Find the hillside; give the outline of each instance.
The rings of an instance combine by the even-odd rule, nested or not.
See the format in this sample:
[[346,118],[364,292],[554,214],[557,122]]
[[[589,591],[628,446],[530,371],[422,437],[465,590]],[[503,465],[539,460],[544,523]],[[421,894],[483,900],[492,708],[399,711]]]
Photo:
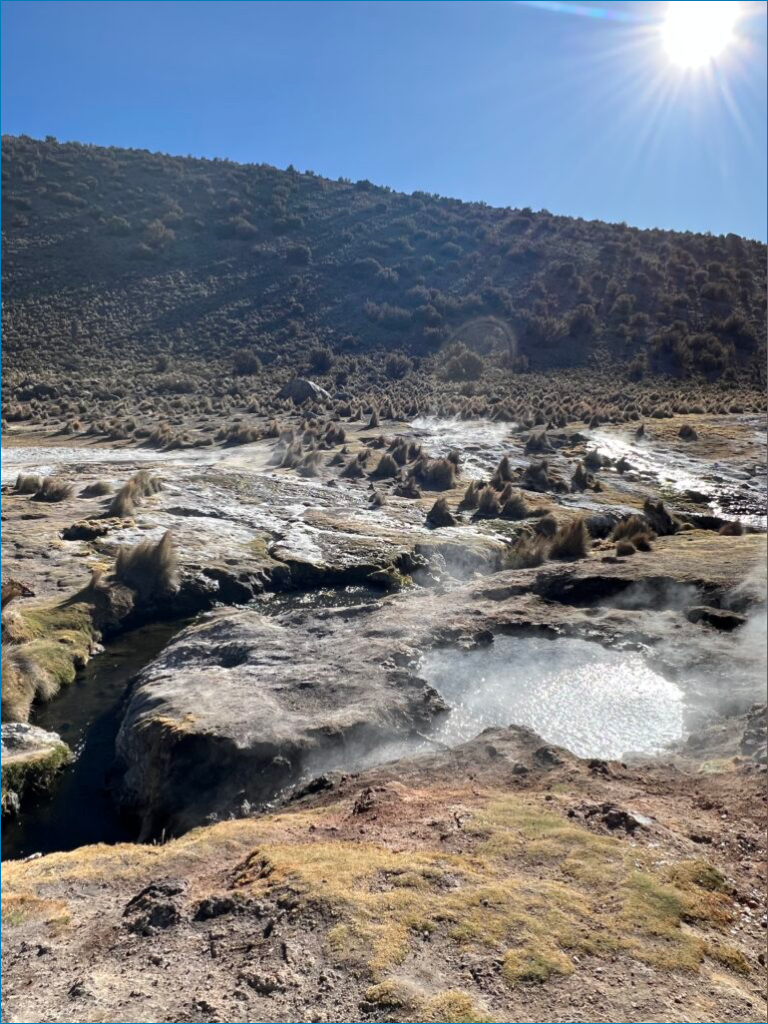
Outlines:
[[[725,375],[758,384],[763,380],[766,297],[766,246],[731,235],[718,237],[588,222],[525,209],[498,209],[422,193],[403,195],[365,181],[330,180],[294,170],[17,137],[2,139],[2,281],[6,400],[19,384],[84,373],[97,376],[126,367],[215,367],[226,373],[307,365],[324,373],[334,361],[382,349],[426,357],[459,340],[513,371],[614,364],[635,379],[653,372],[718,379]],[[462,363],[460,348],[453,379],[477,377],[472,360]]]

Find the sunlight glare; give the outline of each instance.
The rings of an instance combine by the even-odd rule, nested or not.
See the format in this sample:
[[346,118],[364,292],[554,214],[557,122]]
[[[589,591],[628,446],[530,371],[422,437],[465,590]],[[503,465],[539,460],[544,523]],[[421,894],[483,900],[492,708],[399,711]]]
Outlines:
[[682,68],[693,68],[702,67],[717,57],[734,38],[734,28],[740,12],[740,4],[731,0],[706,0],[702,2],[682,1],[684,2],[670,2],[662,30],[662,37],[665,49],[671,61]]

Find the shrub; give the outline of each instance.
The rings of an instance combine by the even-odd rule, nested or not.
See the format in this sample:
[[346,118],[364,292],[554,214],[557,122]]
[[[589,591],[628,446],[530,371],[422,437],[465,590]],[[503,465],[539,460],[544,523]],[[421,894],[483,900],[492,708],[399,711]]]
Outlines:
[[326,346],[320,346],[312,349],[309,354],[309,364],[312,371],[319,374],[327,373],[332,368],[334,361],[334,355],[330,348]]
[[462,346],[458,346],[446,362],[443,373],[447,380],[456,381],[474,381],[480,379],[484,370],[484,361],[480,355]]
[[251,350],[243,349],[236,352],[233,358],[233,364],[234,372],[240,376],[251,376],[260,373],[262,369],[262,362],[259,356]]
[[393,380],[401,379],[407,375],[413,368],[413,363],[408,357],[401,353],[392,353],[387,358],[385,364],[385,371],[388,377]]

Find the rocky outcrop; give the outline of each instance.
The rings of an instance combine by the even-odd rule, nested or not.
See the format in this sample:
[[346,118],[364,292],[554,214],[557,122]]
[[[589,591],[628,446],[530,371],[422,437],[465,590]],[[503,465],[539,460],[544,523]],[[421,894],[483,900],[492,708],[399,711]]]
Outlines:
[[447,708],[443,701],[409,666],[417,657],[386,635],[370,635],[351,650],[330,628],[292,629],[289,623],[272,620],[250,609],[211,612],[185,631],[138,678],[118,739],[118,755],[126,767],[121,789],[121,802],[142,817],[145,837],[163,828],[178,832],[213,815],[226,816],[273,798],[280,789],[310,769],[362,759],[370,746],[426,729],[433,718]]
[[213,814],[225,815],[267,801],[300,776],[335,765],[348,769],[394,756],[387,744],[428,732],[444,703],[418,676],[419,659],[426,650],[443,644],[473,645],[483,638],[512,633],[584,638],[609,645],[650,648],[654,664],[682,679],[706,702],[707,679],[713,685],[736,664],[743,692],[731,686],[730,699],[752,703],[753,672],[737,628],[730,634],[708,629],[705,645],[697,615],[686,616],[687,608],[711,607],[725,599],[754,563],[760,546],[749,538],[724,538],[714,533],[692,533],[659,539],[652,552],[634,567],[593,556],[565,567],[558,563],[479,578],[448,591],[409,586],[404,593],[364,607],[289,611],[279,618],[267,618],[251,609],[213,612],[182,633],[138,678],[119,737],[119,753],[127,770],[122,785],[122,801],[142,816],[145,836],[165,827],[179,832]]

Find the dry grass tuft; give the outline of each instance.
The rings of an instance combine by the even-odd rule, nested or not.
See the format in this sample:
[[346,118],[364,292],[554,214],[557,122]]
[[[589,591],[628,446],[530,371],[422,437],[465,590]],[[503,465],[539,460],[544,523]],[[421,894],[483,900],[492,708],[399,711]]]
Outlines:
[[80,492],[80,496],[84,498],[100,497],[112,494],[114,489],[112,483],[106,480],[99,480],[87,486]]
[[43,478],[36,474],[27,474],[19,473],[14,486],[14,492],[18,494],[36,494],[41,488],[43,484]]
[[124,547],[119,550],[115,566],[115,575],[117,579],[133,589],[144,599],[160,596],[171,592],[177,587],[177,564],[171,532],[167,531],[159,541],[144,540],[130,548]]
[[590,537],[583,519],[579,518],[560,528],[554,538],[549,553],[549,558],[559,560],[578,559],[586,557],[590,549],[591,543]]
[[75,489],[73,484],[60,478],[54,477],[45,477],[42,482],[40,489],[33,495],[32,500],[37,501],[54,503],[69,499],[74,495]]

